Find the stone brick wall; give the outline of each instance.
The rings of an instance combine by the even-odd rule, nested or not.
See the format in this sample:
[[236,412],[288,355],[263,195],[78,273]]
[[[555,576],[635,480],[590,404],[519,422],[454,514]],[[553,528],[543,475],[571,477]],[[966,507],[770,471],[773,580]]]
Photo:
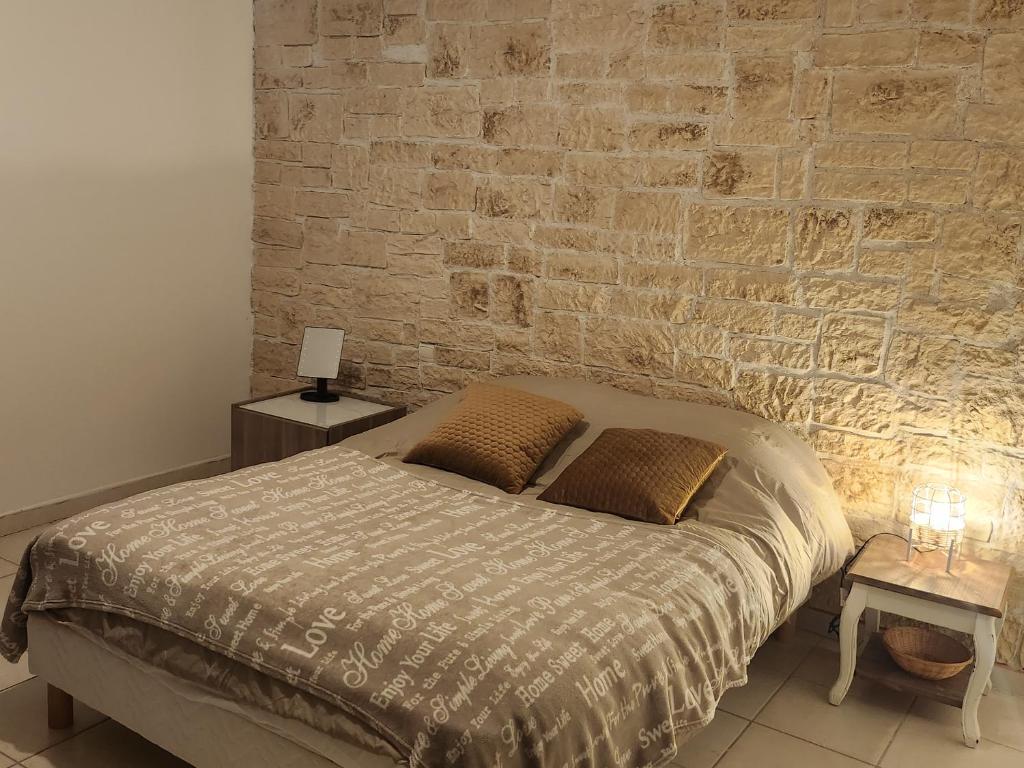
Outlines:
[[[813,443],[834,478],[857,536],[901,526],[911,488],[925,478],[950,479],[970,494],[970,550],[1024,568],[1024,392],[1021,222],[1024,206],[1024,4],[987,0],[256,0],[256,143],[253,388],[258,394],[291,385],[303,325],[328,323],[349,329],[342,385],[394,401],[422,403],[484,376],[528,372],[601,381],[643,393],[726,404],[787,423]],[[1024,639],[1024,583],[1017,579],[999,655],[1020,665]]]

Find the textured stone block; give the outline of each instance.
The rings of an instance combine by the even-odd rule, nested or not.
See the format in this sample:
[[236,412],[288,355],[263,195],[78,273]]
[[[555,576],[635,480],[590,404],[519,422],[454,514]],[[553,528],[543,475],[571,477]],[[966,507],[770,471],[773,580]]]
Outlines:
[[918,32],[912,29],[892,29],[890,30],[836,34],[826,34],[821,37],[815,52],[815,65],[821,67],[839,67],[890,66],[911,64],[917,50]]
[[774,265],[781,264],[785,260],[789,218],[785,210],[763,207],[691,206],[688,215],[687,251],[689,258],[698,260],[749,264]]
[[856,375],[872,376],[879,372],[886,332],[886,322],[881,318],[843,314],[833,314],[826,316],[822,326],[821,346],[818,361],[819,366],[828,370]]
[[965,203],[970,186],[970,178],[931,174],[925,174],[911,177],[910,181],[908,198],[911,202],[953,206],[958,206]]
[[735,386],[735,396],[737,407],[778,422],[805,422],[809,417],[811,409],[811,380],[794,377],[750,371],[740,371]]
[[254,98],[255,124],[256,137],[263,139],[289,138],[290,128],[287,96],[281,92],[273,91],[257,93]]
[[871,202],[901,202],[907,198],[908,182],[906,178],[892,173],[837,170],[821,170],[814,173],[812,183],[815,197],[828,200],[841,200]]
[[472,210],[475,204],[476,192],[475,180],[472,174],[466,172],[452,171],[439,171],[427,175],[426,180],[424,198],[424,206],[429,209]]
[[736,362],[745,363],[761,367],[782,368],[803,371],[810,369],[812,362],[811,345],[799,343],[762,339],[734,337],[730,344],[730,355]]
[[405,208],[415,208],[421,205],[422,199],[422,174],[405,169],[382,166],[371,166],[369,170],[367,197],[369,201],[378,205]]
[[484,141],[493,144],[512,146],[516,145],[527,146],[533,145],[550,146],[555,144],[558,133],[558,111],[554,107],[537,105],[510,106],[509,108],[484,111],[482,122],[482,132]]
[[723,113],[727,104],[728,90],[725,86],[711,85],[702,85],[643,83],[629,85],[626,92],[627,104],[632,111],[644,113],[661,113],[685,115],[710,115]]
[[980,62],[983,50],[982,45],[983,37],[977,33],[948,30],[926,30],[921,33],[918,56],[920,64],[959,65],[968,65]]
[[1019,144],[1024,143],[1024,109],[1018,104],[982,104],[972,103],[967,106],[965,137],[979,141],[1009,142]]
[[678,194],[663,192],[620,192],[616,198],[613,221],[615,227],[622,230],[665,234],[682,232],[685,206],[682,199]]
[[785,117],[789,115],[793,88],[794,73],[792,60],[788,57],[759,57],[743,58],[737,57],[734,64],[736,81],[734,93],[734,114],[761,117]]
[[901,294],[900,285],[894,282],[838,279],[831,277],[807,277],[802,282],[802,294],[806,306],[821,309],[860,310],[883,312],[893,311],[899,307]]
[[672,375],[674,350],[672,339],[666,327],[660,324],[627,321],[594,317],[585,322],[585,347],[584,360],[586,364],[604,367],[619,371],[633,371],[651,375],[667,377]]
[[640,183],[642,186],[655,187],[697,188],[700,169],[698,158],[691,156],[659,157],[645,160],[642,167]]
[[745,151],[716,151],[707,154],[703,172],[703,188],[706,197],[724,197],[769,198],[773,196],[775,184],[775,170],[777,162],[774,150],[747,150]]
[[255,0],[253,7],[255,33],[256,39],[260,45],[298,45],[315,42],[317,29],[315,13],[316,5],[315,0]]
[[864,236],[868,239],[913,242],[931,241],[936,238],[938,231],[938,220],[934,213],[927,211],[880,208],[871,208],[866,213],[864,223]]
[[836,379],[824,379],[817,382],[814,400],[814,420],[819,423],[877,433],[887,433],[893,426],[893,415],[900,402],[894,390],[877,384],[860,383]]
[[985,208],[1001,210],[1024,210],[1024,155],[1020,152],[1001,149],[983,149],[979,157],[974,186],[974,200],[976,205]]
[[582,356],[582,329],[580,319],[574,315],[549,312],[538,312],[534,328],[534,344],[540,355],[547,359],[566,362],[579,362]]
[[291,93],[288,97],[288,115],[291,128],[290,135],[293,140],[324,142],[337,142],[341,139],[344,104],[342,98],[338,96],[322,94],[299,94]]
[[943,247],[939,251],[937,265],[943,272],[985,279],[1012,282],[1020,276],[1020,265],[1017,253],[1021,232],[1021,224],[1019,220],[1005,216],[964,213],[951,213],[945,219]]
[[753,302],[769,302],[781,304],[792,304],[796,302],[797,284],[789,272],[776,272],[724,269],[707,269],[705,276],[705,291],[707,296],[715,298],[738,299]]
[[450,282],[450,292],[452,312],[453,316],[480,319],[488,316],[490,302],[490,292],[487,274],[478,272],[464,272],[460,271],[451,273]]
[[531,325],[533,314],[533,280],[515,275],[495,275],[491,281],[491,318],[494,322],[524,327]]
[[271,218],[255,217],[253,223],[253,240],[258,243],[296,248],[301,247],[302,243],[302,225],[297,222]]
[[593,151],[613,151],[624,147],[626,135],[626,123],[624,111],[614,108],[570,108],[562,112],[558,126],[558,144],[566,149]]
[[744,22],[786,21],[795,20],[808,20],[813,19],[817,16],[818,10],[817,3],[813,0],[732,0],[728,4],[728,12],[729,18]]
[[551,60],[551,41],[549,25],[542,22],[521,22],[472,27],[469,60],[469,74],[474,77],[482,78],[508,76],[530,76],[548,73]]
[[691,122],[639,122],[634,124],[629,133],[629,145],[635,149],[664,151],[682,149],[692,149],[708,146],[708,128],[706,124]]
[[555,279],[579,282],[613,284],[618,281],[619,271],[619,263],[615,258],[596,254],[590,254],[567,251],[549,253],[545,259],[544,272],[545,277]]
[[797,218],[794,256],[797,266],[824,269],[848,269],[853,265],[854,255],[854,228],[849,211],[823,208],[804,208],[799,211]]
[[956,366],[960,347],[959,342],[917,334],[897,333],[894,337],[890,348],[886,374],[886,379],[893,384],[929,394],[950,394],[957,374]]
[[548,188],[531,180],[492,178],[477,189],[476,206],[477,213],[486,216],[505,218],[530,218],[536,216],[540,211],[543,199],[549,195]]
[[651,19],[651,28],[648,42],[656,48],[674,49],[715,49],[720,47],[724,37],[724,15],[720,4],[711,0],[694,0],[694,2],[679,4],[661,4],[655,7]]
[[320,33],[324,35],[345,36],[372,36],[381,34],[383,19],[383,5],[381,0],[319,0],[319,15]]
[[403,134],[409,136],[467,138],[479,136],[482,115],[477,91],[471,87],[425,87],[413,91],[405,100],[405,108],[401,120]]
[[835,74],[832,124],[835,129],[855,133],[903,133],[923,137],[935,137],[953,133],[957,111],[955,107],[957,84],[955,76],[941,71],[892,69],[879,72],[871,71],[842,71]]
[[604,188],[595,188],[572,185],[557,185],[555,189],[554,215],[556,220],[569,223],[584,224],[606,227],[609,223],[614,212],[616,193],[612,190]]
[[[880,141],[873,142],[863,141],[835,141],[816,144],[814,154],[816,167],[830,168],[890,169],[897,170],[905,166],[908,153],[908,145],[904,142]],[[950,142],[934,142],[937,144]]]
[[1024,93],[1024,69],[1020,66],[1024,55],[1024,33],[1000,33],[991,35],[985,44],[984,57],[983,82],[985,101],[996,103],[1018,103]]
[[628,318],[679,323],[683,322],[689,317],[691,302],[689,298],[652,291],[613,289],[608,313]]

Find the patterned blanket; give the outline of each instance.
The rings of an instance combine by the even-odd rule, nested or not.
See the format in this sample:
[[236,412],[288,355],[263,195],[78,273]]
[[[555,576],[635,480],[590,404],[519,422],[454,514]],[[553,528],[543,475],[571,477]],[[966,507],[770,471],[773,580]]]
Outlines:
[[708,722],[723,691],[744,682],[748,659],[809,586],[813,560],[801,535],[782,512],[759,515],[737,530],[690,521],[668,528],[594,514],[526,505],[428,482],[353,450],[335,446],[211,479],[168,487],[79,515],[47,530],[26,553],[0,626],[0,653],[13,662],[26,649],[27,612],[72,608],[109,612],[160,627],[329,702],[386,740],[412,766],[656,766],[673,757],[680,734]]

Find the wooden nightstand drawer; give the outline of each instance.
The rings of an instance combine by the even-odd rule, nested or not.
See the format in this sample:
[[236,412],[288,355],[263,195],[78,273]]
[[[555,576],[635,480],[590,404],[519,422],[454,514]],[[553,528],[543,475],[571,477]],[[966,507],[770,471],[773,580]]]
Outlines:
[[296,391],[234,404],[232,408],[232,470],[263,463],[280,460],[301,452],[327,446],[405,416],[407,411],[405,406],[392,406],[365,399],[345,396],[335,403],[314,403],[301,400]]

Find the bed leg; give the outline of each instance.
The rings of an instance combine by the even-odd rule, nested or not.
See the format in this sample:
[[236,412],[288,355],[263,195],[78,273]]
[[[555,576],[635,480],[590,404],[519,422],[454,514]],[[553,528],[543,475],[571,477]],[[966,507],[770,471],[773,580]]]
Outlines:
[[795,612],[772,633],[772,638],[777,641],[784,642],[791,642],[796,638],[797,632],[797,616]]
[[47,707],[48,725],[50,729],[65,729],[71,727],[74,721],[74,701],[73,697],[55,686],[47,684]]

